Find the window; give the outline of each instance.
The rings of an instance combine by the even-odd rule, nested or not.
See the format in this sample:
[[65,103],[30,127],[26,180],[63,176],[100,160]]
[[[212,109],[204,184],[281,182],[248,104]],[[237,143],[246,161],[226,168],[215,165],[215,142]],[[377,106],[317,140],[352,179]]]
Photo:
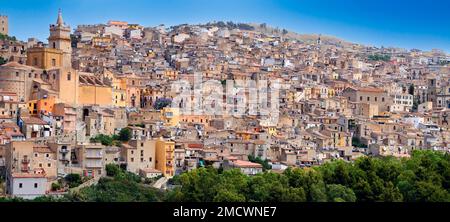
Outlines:
[[16,72],[16,77],[19,77],[19,72]]
[[67,80],[70,81],[71,81],[71,73],[68,73],[67,76]]
[[360,95],[360,101],[364,100],[363,99],[362,95],[361,97]]
[[38,64],[38,59],[35,57],[33,60],[33,63],[36,67]]
[[383,96],[382,98],[382,102],[385,102],[385,98]]
[[370,97],[367,97],[367,101],[370,101]]
[[34,188],[38,188],[38,183],[34,183]]
[[132,149],[131,154],[134,154],[134,151]]
[[48,163],[47,166],[50,167],[51,167],[51,163]]
[[39,167],[42,167],[42,163],[39,163]]
[[152,157],[149,157],[149,162],[152,162]]
[[56,48],[56,44],[57,43],[53,42],[53,48]]
[[31,72],[30,74],[29,72],[28,77],[31,78],[32,76]]
[[56,59],[52,59],[52,66],[56,66]]
[[23,186],[23,184],[21,183],[19,183],[19,188],[22,188]]
[[38,154],[36,153],[33,155],[36,157],[38,157]]
[[134,158],[129,159],[132,161],[130,162],[134,162]]
[[[145,146],[144,145],[143,141],[142,143],[141,141],[141,147]],[[142,154],[142,151],[141,152]]]
[[377,97],[374,98],[375,102],[377,102]]

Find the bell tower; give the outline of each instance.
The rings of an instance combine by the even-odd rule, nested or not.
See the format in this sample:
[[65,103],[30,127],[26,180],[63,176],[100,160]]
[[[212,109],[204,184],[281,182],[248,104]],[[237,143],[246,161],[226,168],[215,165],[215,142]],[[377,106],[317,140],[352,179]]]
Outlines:
[[71,53],[72,53],[70,33],[70,26],[66,25],[63,20],[62,15],[61,9],[59,9],[56,24],[51,24],[50,27],[50,35],[48,39],[49,43],[49,48],[60,49],[63,53],[63,57],[62,66],[65,68],[71,68]]

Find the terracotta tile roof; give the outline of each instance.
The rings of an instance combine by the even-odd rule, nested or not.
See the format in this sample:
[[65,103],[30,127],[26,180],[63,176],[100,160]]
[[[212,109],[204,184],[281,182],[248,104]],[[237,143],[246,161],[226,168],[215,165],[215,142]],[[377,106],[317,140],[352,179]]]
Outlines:
[[233,160],[233,164],[237,167],[242,168],[247,167],[258,168],[262,168],[262,165],[257,163],[255,163],[248,161],[239,160],[235,160],[234,162]]
[[41,174],[29,173],[13,173],[12,176],[14,178],[45,178],[46,176],[45,174]]
[[26,124],[32,124],[45,125],[48,124],[44,121],[38,118],[34,117],[22,117],[23,122]]
[[53,152],[50,148],[46,146],[41,146],[43,147],[33,147],[33,152],[42,153],[53,153]]

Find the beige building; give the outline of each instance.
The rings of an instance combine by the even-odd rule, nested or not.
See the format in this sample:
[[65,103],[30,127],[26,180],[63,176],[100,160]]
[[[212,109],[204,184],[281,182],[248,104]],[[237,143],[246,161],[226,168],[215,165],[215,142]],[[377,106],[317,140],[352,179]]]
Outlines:
[[105,172],[105,148],[103,145],[95,143],[85,144],[77,145],[75,149],[72,153],[73,157],[72,158],[72,166],[79,167],[83,169],[83,176],[91,177],[104,176]]
[[25,65],[20,64],[16,62],[10,62],[0,66],[0,87],[3,91],[10,92],[16,92],[19,101],[27,101],[31,99],[32,91],[32,86],[34,81],[39,81],[43,73],[43,70],[33,67]]
[[140,169],[155,169],[155,164],[156,160],[155,158],[156,144],[156,140],[132,140],[127,144],[123,144],[121,151],[121,156],[127,165],[127,170],[134,173],[138,174]]
[[[21,194],[17,196],[25,197],[39,194],[43,194],[43,192],[50,190],[50,182],[57,178],[56,154],[47,146],[37,144],[32,141],[13,141],[6,145],[4,153],[5,153],[6,182],[7,192],[12,195]],[[41,178],[41,180],[35,178]]]
[[9,32],[8,27],[8,16],[4,15],[0,15],[0,33],[6,35],[8,35]]
[[378,106],[379,112],[389,111],[390,105],[392,105],[392,100],[384,90],[375,88],[353,88],[351,87],[344,90],[342,96],[346,97],[349,101],[354,102],[373,104]]

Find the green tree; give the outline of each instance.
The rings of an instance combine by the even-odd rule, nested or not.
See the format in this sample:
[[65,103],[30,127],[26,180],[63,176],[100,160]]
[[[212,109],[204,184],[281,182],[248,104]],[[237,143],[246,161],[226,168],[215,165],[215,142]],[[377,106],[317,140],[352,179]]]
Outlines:
[[123,142],[127,142],[131,139],[132,135],[132,133],[130,129],[128,128],[124,128],[120,130],[119,135],[119,140]]
[[70,174],[66,175],[64,179],[68,184],[70,188],[76,187],[78,186],[82,183],[81,176],[78,174]]
[[0,65],[3,65],[7,63],[8,61],[2,57],[0,57]]
[[213,200],[215,202],[245,202],[246,199],[244,195],[238,192],[224,189],[219,189]]
[[106,164],[105,169],[106,171],[106,175],[111,177],[115,177],[119,175],[120,174],[122,170],[118,165],[114,164]]
[[339,184],[329,184],[331,185],[327,185],[327,197],[329,202],[355,202],[356,200],[356,196],[352,189]]
[[411,84],[408,89],[408,93],[411,95],[414,95],[415,88],[414,84]]
[[260,157],[255,157],[252,155],[248,155],[248,160],[251,162],[258,163],[262,165],[263,169],[263,171],[270,170],[272,167],[269,163],[267,159],[266,160],[262,160]]
[[160,110],[163,109],[163,108],[171,105],[172,101],[170,99],[166,98],[159,98],[155,101],[154,106],[154,107],[156,110]]
[[306,194],[303,188],[302,187],[296,188],[290,187],[288,188],[283,191],[280,201],[283,202],[305,202],[307,201]]
[[108,146],[112,146],[114,144],[114,140],[113,137],[107,135],[101,134],[99,134],[89,140],[92,142],[98,143],[99,142],[103,145]]
[[217,183],[219,180],[219,176],[216,169],[209,168],[200,168],[183,174],[177,179],[181,186],[181,191],[183,192],[185,201],[198,202],[208,202],[212,201],[217,192]]
[[286,188],[288,188],[289,184],[288,179],[285,175],[267,172],[268,173],[259,174],[254,176],[250,178],[249,185],[249,191],[246,198],[250,201],[271,202],[278,202],[282,200],[286,192]]

